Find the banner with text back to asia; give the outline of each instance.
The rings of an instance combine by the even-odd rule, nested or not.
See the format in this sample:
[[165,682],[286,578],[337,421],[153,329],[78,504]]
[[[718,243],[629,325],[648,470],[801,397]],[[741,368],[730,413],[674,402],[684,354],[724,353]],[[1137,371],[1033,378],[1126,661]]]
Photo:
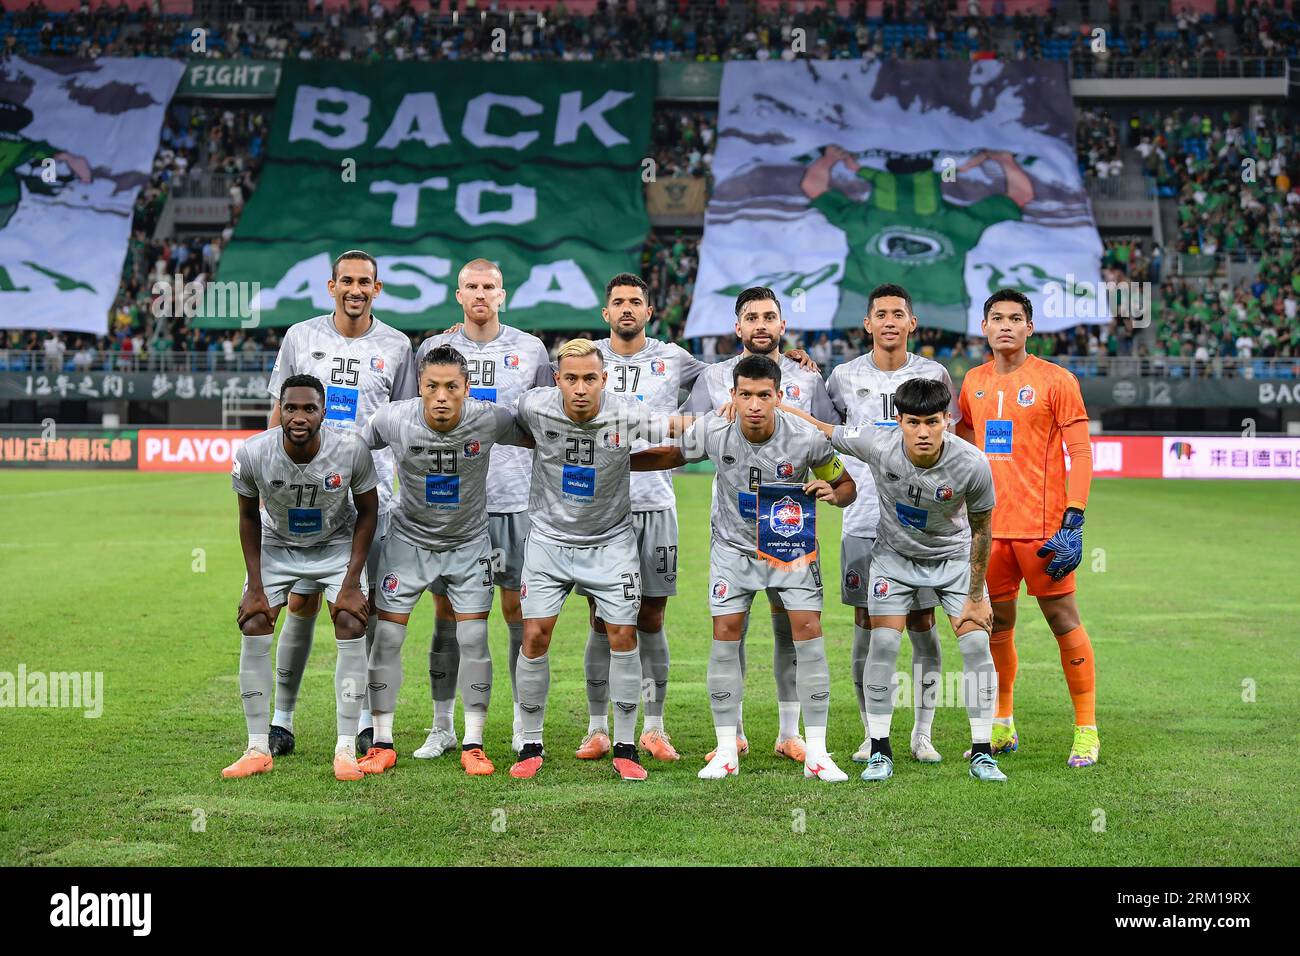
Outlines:
[[360,64],[297,61],[284,63],[265,170],[222,259],[217,279],[221,283],[259,283],[260,293],[248,297],[251,315],[202,315],[191,323],[207,327],[285,326],[334,308],[326,287],[333,256],[355,247],[377,256],[384,288],[373,305],[376,316],[404,330],[443,329],[463,316],[454,298],[457,270],[476,256],[493,260],[502,267],[507,296],[503,320],[523,328],[599,328],[604,282],[617,271],[639,271],[640,249],[649,227],[643,195],[642,163],[648,152],[656,73],[652,63],[502,63]]

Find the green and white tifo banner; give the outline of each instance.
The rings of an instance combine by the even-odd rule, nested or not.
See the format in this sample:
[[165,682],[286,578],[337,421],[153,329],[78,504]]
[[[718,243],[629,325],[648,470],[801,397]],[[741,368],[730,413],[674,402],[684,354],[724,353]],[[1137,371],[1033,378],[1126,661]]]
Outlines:
[[59,57],[47,59],[9,59],[0,64],[0,326],[7,328],[54,329],[107,334],[109,311],[116,296],[129,239],[134,203],[140,188],[148,183],[165,110],[181,77],[183,64],[172,60],[107,58],[93,60]]
[[708,208],[698,276],[687,335],[729,334],[734,326],[734,297],[747,286],[769,286],[779,293],[789,327],[803,330],[861,326],[870,289],[890,281],[908,288],[921,325],[978,333],[982,303],[998,287],[1018,288],[1031,298],[1039,332],[1102,320],[1108,315],[1106,290],[1098,287],[1102,247],[1074,155],[1074,112],[1065,65],[1058,62],[833,61],[727,62],[721,89],[714,192]]
[[253,317],[231,308],[194,317],[190,324],[209,327],[285,326],[333,308],[327,289],[332,257],[354,247],[376,256],[383,288],[373,307],[383,320],[406,330],[445,328],[463,315],[454,298],[457,272],[466,261],[482,256],[501,266],[507,295],[503,320],[525,329],[599,327],[604,282],[617,271],[636,271],[649,222],[644,206],[642,164],[648,153],[655,76],[653,63],[508,63],[360,64],[289,61],[283,67],[265,170],[219,267],[217,282],[256,292],[235,297],[252,305]]

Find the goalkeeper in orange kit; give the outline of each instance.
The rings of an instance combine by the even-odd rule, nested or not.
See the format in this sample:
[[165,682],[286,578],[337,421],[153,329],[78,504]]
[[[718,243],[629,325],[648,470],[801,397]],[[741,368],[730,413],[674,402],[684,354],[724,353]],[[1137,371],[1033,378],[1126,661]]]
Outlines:
[[[999,693],[992,738],[993,753],[1016,751],[1019,741],[1013,718],[1013,694],[1017,665],[1014,630],[1021,580],[1025,581],[1056,638],[1075,713],[1074,736],[1068,766],[1091,767],[1100,757],[1095,711],[1095,668],[1092,644],[1079,618],[1074,571],[1082,558],[1082,532],[1092,470],[1088,417],[1078,382],[1069,371],[1026,353],[1026,342],[1034,327],[1030,300],[1018,291],[1002,288],[985,301],[982,327],[995,359],[968,372],[961,387],[959,436],[981,447],[991,464],[997,501],[992,518],[993,541],[986,578],[994,615],[990,646],[998,674]],[[1072,466],[1067,476],[1063,444],[1068,448]]]

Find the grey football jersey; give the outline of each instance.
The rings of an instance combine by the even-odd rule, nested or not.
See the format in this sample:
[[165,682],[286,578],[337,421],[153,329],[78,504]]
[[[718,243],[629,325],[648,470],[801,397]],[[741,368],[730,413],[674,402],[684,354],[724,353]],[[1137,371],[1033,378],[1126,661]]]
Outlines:
[[519,401],[517,417],[520,425],[535,439],[529,509],[532,532],[555,544],[573,547],[592,547],[607,542],[626,530],[631,531],[630,456],[634,432],[649,440],[666,433],[666,416],[636,402],[603,392],[599,412],[590,422],[576,423],[565,414],[561,390],[554,386],[528,391]]
[[[832,420],[849,426],[895,428],[893,394],[903,382],[916,378],[925,378],[943,382],[951,395],[950,409],[954,423],[961,419],[958,401],[947,369],[939,363],[909,352],[905,364],[895,371],[882,371],[875,362],[872,353],[868,352],[834,368],[828,381],[828,393],[838,417]],[[858,498],[845,510],[842,534],[875,538],[879,515],[879,504],[870,470],[860,459],[849,456],[844,463],[858,486]]]
[[763,483],[803,484],[811,469],[825,465],[836,459],[836,452],[822,431],[802,419],[777,411],[774,434],[763,444],[754,445],[744,437],[739,422],[731,422],[711,411],[695,421],[682,438],[689,460],[698,461],[708,457],[715,466],[711,515],[712,540],[749,556],[755,553],[757,530],[757,487]]
[[[805,370],[798,363],[780,355],[777,359],[782,374],[781,389],[783,402],[811,414],[816,419],[830,423],[836,421],[834,409],[828,396],[825,383],[818,373]],[[745,356],[741,355],[708,366],[697,380],[684,410],[696,414],[718,409],[731,400],[730,392],[734,383],[734,366]]]
[[421,549],[455,548],[487,532],[486,486],[491,449],[501,442],[518,443],[526,438],[517,427],[512,409],[473,399],[465,400],[460,421],[448,432],[439,432],[426,424],[422,399],[418,397],[382,406],[361,430],[361,437],[371,449],[389,447],[395,455],[400,482],[398,504],[392,519],[392,530],[398,537]]
[[[607,378],[606,390],[621,397],[642,402],[646,407],[671,415],[679,406],[679,390],[690,388],[708,365],[698,360],[679,345],[648,338],[644,348],[632,356],[624,356],[614,352],[607,337],[595,343],[604,357]],[[676,504],[671,471],[633,472],[631,476],[632,509],[637,512],[673,509]],[[644,441],[635,441],[633,452],[649,447]]]
[[321,445],[313,460],[301,466],[290,459],[283,446],[282,428],[276,426],[249,439],[237,451],[232,469],[232,487],[240,496],[261,498],[262,541],[300,547],[351,540],[357,514],[349,493],[361,494],[376,487],[378,480],[372,456],[356,433],[321,428]]
[[[292,375],[307,374],[317,377],[326,388],[326,412],[324,425],[334,429],[347,431],[359,428],[384,403],[416,396],[417,385],[410,342],[405,334],[375,318],[365,335],[346,339],[335,327],[332,313],[298,323],[286,330],[267,389],[277,401],[283,381]],[[394,466],[390,453],[380,450],[373,455],[379,478],[379,502],[381,515],[396,505],[393,487]]]
[[[547,349],[537,336],[502,324],[498,336],[490,342],[479,343],[469,338],[462,329],[452,333],[442,333],[423,341],[416,354],[416,369],[425,354],[437,345],[449,344],[461,352],[468,364],[471,397],[512,408],[524,392],[537,385],[554,386],[555,381]],[[499,444],[491,450],[487,486],[487,506],[490,513],[524,512],[528,508],[532,453],[526,448]]]
[[993,480],[988,461],[977,447],[949,433],[944,435],[940,460],[930,468],[920,469],[907,458],[900,428],[877,428],[870,426],[836,426],[831,441],[835,448],[865,461],[873,473],[881,513],[876,540],[907,558],[930,560],[952,558],[969,555],[970,533],[967,510],[974,512],[991,511],[995,502]]

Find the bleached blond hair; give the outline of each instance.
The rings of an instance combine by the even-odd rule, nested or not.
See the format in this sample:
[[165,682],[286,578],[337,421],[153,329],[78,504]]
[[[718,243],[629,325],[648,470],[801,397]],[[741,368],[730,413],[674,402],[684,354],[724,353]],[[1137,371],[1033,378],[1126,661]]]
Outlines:
[[591,340],[583,338],[577,338],[565,342],[558,350],[556,354],[556,361],[557,367],[565,357],[579,358],[591,355],[596,355],[603,369],[604,361],[603,355]]

